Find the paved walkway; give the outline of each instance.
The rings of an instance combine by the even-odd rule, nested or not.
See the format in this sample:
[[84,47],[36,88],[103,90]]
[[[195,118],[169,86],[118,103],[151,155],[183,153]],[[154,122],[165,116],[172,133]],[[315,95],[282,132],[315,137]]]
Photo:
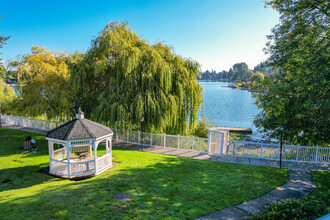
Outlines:
[[30,132],[41,134],[42,134],[46,135],[47,133],[47,131],[43,130],[37,129],[26,127],[19,126],[15,125],[5,124],[1,124],[1,127],[5,127],[6,128],[20,130]]
[[[282,168],[289,168],[289,182],[255,199],[219,211],[198,219],[208,220],[217,219],[230,219],[232,220],[251,219],[253,215],[257,214],[266,210],[266,207],[276,202],[283,202],[289,199],[296,199],[307,195],[315,189],[316,187],[309,170],[315,170],[330,171],[329,164],[317,164],[283,161]],[[253,165],[279,167],[279,161],[266,160],[253,158],[249,158],[230,156],[221,157],[206,153],[193,152],[181,150],[156,147],[144,146],[119,142],[114,142],[112,146],[128,149],[176,156],[196,159],[217,161]],[[3,127],[20,130],[44,134],[48,133],[41,130],[9,125],[3,125]]]

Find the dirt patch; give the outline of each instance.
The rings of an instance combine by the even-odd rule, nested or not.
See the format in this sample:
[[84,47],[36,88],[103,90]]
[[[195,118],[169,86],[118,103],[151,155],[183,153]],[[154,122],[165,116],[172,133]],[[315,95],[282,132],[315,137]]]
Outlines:
[[39,170],[37,171],[40,173],[50,174],[49,173],[49,166],[46,167]]
[[130,194],[126,193],[120,193],[116,194],[113,198],[119,201],[129,201],[131,198]]
[[6,179],[1,182],[3,183],[7,183],[13,181],[10,179]]

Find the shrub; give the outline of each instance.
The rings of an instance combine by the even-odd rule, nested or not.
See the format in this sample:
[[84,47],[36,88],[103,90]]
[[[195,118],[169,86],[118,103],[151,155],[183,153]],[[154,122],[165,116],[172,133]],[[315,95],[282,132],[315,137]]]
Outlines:
[[195,130],[193,134],[194,136],[203,138],[207,138],[208,136],[208,128],[214,126],[214,121],[211,121],[213,120],[202,117],[197,123],[196,129]]
[[283,220],[304,219],[306,220],[311,219],[315,219],[321,216],[325,215],[330,212],[329,193],[325,194],[322,194],[318,196],[311,195],[298,200],[291,200],[287,202],[283,203],[277,203],[269,207],[266,212],[259,215],[254,216],[252,220],[262,220],[266,219],[271,220],[279,219]]
[[297,200],[292,200],[282,203],[276,203],[269,207],[267,209],[265,212],[258,215],[253,216],[253,220],[272,220],[279,219],[284,220],[305,219],[303,220],[315,219],[330,213],[330,195],[329,182],[330,172],[313,172],[313,177],[318,187],[313,193],[307,196]]

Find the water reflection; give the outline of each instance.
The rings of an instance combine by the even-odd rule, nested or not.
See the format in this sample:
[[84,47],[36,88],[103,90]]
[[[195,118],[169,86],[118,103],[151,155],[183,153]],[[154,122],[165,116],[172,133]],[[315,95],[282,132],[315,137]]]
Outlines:
[[216,126],[221,126],[242,127],[251,128],[255,134],[256,129],[253,123],[254,117],[258,114],[259,110],[255,104],[255,100],[252,96],[252,93],[246,90],[234,89],[227,87],[222,86],[229,86],[229,83],[219,82],[213,82],[199,81],[200,85],[204,88],[204,109],[205,117],[212,119],[215,123]]

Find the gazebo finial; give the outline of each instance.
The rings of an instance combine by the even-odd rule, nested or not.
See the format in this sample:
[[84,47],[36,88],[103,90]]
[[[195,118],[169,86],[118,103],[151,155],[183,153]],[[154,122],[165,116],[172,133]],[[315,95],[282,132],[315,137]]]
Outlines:
[[83,119],[84,117],[84,113],[82,112],[80,106],[79,109],[76,115],[76,119]]

